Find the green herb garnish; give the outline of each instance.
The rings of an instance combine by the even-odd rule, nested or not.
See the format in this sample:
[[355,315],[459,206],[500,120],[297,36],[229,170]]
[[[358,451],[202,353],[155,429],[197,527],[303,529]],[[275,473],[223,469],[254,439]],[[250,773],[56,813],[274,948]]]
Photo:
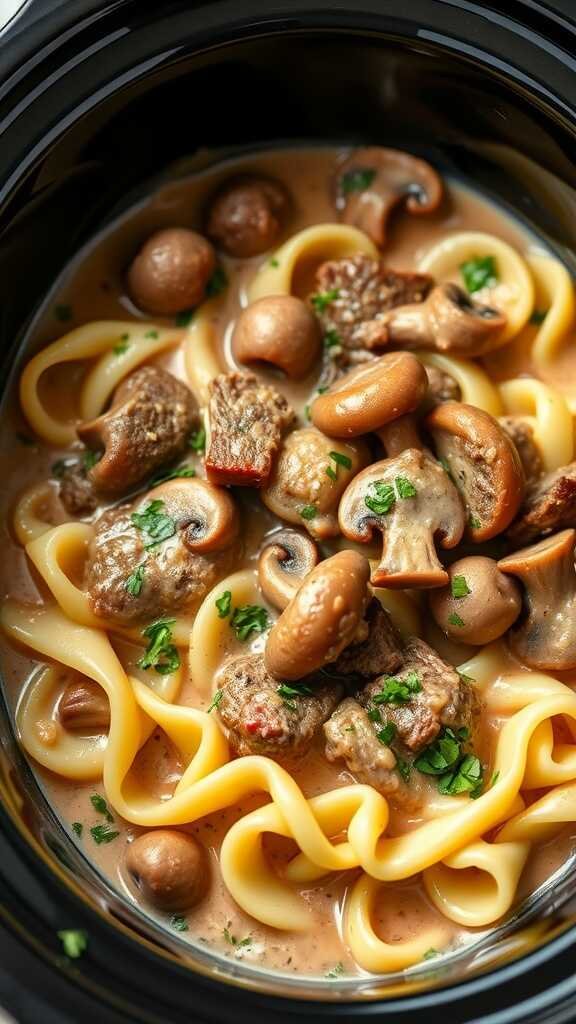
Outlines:
[[386,515],[391,509],[395,503],[396,499],[394,488],[383,481],[376,481],[371,484],[372,494],[365,496],[364,502],[368,509],[377,515]]
[[432,947],[424,953],[422,959],[427,960],[435,958],[439,955],[438,951]]
[[121,335],[120,341],[114,346],[113,351],[115,355],[120,355],[125,353],[129,349],[130,345],[129,338],[129,334],[125,333],[126,334]]
[[476,682],[474,678],[458,670],[456,670],[462,682],[469,684],[472,684]]
[[142,563],[131,573],[124,583],[124,587],[130,596],[135,597],[139,596],[143,588],[145,568],[145,563]]
[[474,514],[470,514],[469,519],[469,524],[472,529],[481,529],[481,522]]
[[490,783],[490,788],[492,788],[497,782],[500,776],[500,771],[497,771],[493,773]]
[[221,702],[223,698],[224,694],[223,690],[218,689],[215,693],[211,702],[207,709],[207,713],[211,713],[214,709],[218,709]]
[[334,329],[330,329],[325,333],[324,338],[324,346],[328,349],[339,346],[340,344],[340,338],[337,331]]
[[163,618],[150,623],[141,633],[149,642],[145,653],[137,662],[138,667],[146,670],[153,667],[157,673],[164,675],[175,672],[180,667],[180,656],[177,648],[172,641],[172,627],[176,620],[172,618]]
[[414,672],[409,672],[405,679],[400,679],[396,677],[382,677],[381,681],[381,690],[372,697],[373,703],[377,705],[386,704],[398,705],[411,701],[414,694],[420,692],[422,688],[418,675]]
[[249,638],[252,633],[260,633],[265,631],[269,627],[268,613],[264,607],[256,605],[246,605],[235,608],[230,623],[237,637],[241,642],[245,642]]
[[448,617],[448,623],[455,626],[460,627],[464,627],[465,623],[464,621],[457,613],[453,612]]
[[417,492],[416,488],[412,482],[406,477],[399,476],[395,478],[395,484],[396,490],[400,499],[408,499],[416,496]]
[[228,927],[224,927],[223,932],[225,941],[236,948],[242,948],[251,945],[253,940],[250,936],[240,939],[231,934]]
[[272,267],[277,268],[280,266],[279,261],[275,258],[271,258],[269,261],[269,265]]
[[231,591],[228,590],[223,592],[221,596],[215,600],[215,605],[218,611],[219,618],[224,619],[230,614],[231,608],[232,595]]
[[176,532],[176,524],[174,519],[164,513],[165,503],[159,499],[155,499],[146,506],[142,512],[131,513],[131,523],[145,534],[145,540],[144,549],[150,549],[173,536]]
[[144,338],[149,339],[157,339],[159,336],[158,331],[154,329],[151,329],[144,334]]
[[340,186],[344,196],[357,191],[363,191],[369,187],[374,179],[377,171],[373,168],[359,168],[357,169],[352,169],[343,175],[340,182]]
[[99,824],[90,828],[90,834],[97,845],[106,844],[111,842],[119,836],[119,832],[111,829],[109,824]]
[[349,470],[352,468],[352,461],[350,457],[337,451],[330,451],[329,456],[338,466],[341,466]]
[[324,292],[316,294],[311,296],[311,302],[317,313],[324,313],[328,306],[339,297],[340,291],[339,289],[331,289]]
[[299,513],[302,518],[307,521],[314,519],[317,514],[317,508],[313,505],[306,505],[300,509]]
[[188,925],[187,921],[185,917],[181,915],[173,915],[170,919],[169,923],[171,927],[175,930],[179,932],[184,932],[188,930]]
[[77,821],[72,823],[72,829],[78,838],[82,838],[83,828],[83,824]]
[[461,750],[460,742],[453,730],[446,728],[435,741],[424,749],[414,761],[415,767],[421,772],[428,775],[443,775],[455,766],[460,756]]
[[216,267],[206,286],[206,297],[214,297],[220,294],[228,285],[228,279],[223,267]]
[[458,765],[456,770],[440,779],[438,785],[439,792],[445,795],[459,795],[467,792],[474,798],[480,795],[482,784],[482,767],[479,758],[473,754],[466,754]]
[[101,453],[87,449],[82,456],[82,463],[84,468],[87,472],[93,468],[97,464],[101,457]]
[[450,583],[452,596],[457,599],[463,598],[469,595],[471,592],[464,575],[457,575],[452,577]]
[[304,418],[308,421],[312,420],[311,419],[311,415],[310,406],[308,403],[304,408]]
[[383,729],[377,733],[377,738],[382,744],[387,745],[394,739],[397,730],[395,724],[392,722],[387,722]]
[[333,979],[337,978],[344,973],[344,968],[342,963],[338,962],[333,968],[326,973],[326,978]]
[[284,704],[292,710],[297,708],[293,701],[304,696],[313,696],[313,690],[308,686],[301,683],[295,686],[285,683],[277,687],[277,694],[282,697]]
[[397,758],[396,765],[396,769],[399,773],[404,782],[408,782],[410,777],[411,769],[412,766],[410,762]]
[[99,794],[92,794],[90,797],[91,804],[97,812],[103,815],[110,824],[114,823],[114,818],[110,812],[106,800]]
[[485,256],[468,260],[460,265],[460,269],[467,291],[472,294],[486,287],[492,287],[498,283],[498,275],[496,265],[496,259],[492,256]]
[[191,433],[188,439],[188,446],[197,453],[204,452],[206,444],[206,431],[204,426],[200,426],[198,430]]
[[326,474],[333,482],[337,482],[337,471],[333,467],[329,465],[325,469]]
[[66,956],[72,959],[76,959],[80,958],[87,948],[88,944],[87,934],[83,930],[75,929],[58,930],[57,934],[62,944]]
[[195,311],[192,307],[191,309],[184,310],[177,314],[175,318],[175,326],[182,328],[187,327],[191,322],[193,318]]

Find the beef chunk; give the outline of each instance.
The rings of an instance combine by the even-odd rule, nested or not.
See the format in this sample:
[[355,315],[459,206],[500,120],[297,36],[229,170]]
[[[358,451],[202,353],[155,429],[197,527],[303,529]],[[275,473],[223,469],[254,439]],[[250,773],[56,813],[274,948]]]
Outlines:
[[425,408],[430,409],[437,405],[447,401],[461,401],[461,390],[457,381],[448,373],[443,371],[437,367],[429,364],[425,369],[428,379],[429,390],[425,400]]
[[69,514],[73,516],[82,516],[91,515],[96,509],[98,501],[93,484],[88,476],[88,472],[81,459],[65,467],[60,476],[59,496],[62,503]]
[[357,781],[372,786],[386,796],[395,796],[403,786],[400,775],[396,769],[397,759],[391,748],[378,740],[375,728],[366,711],[356,700],[347,697],[337,708],[323,727],[326,740],[325,754],[328,761],[333,762],[343,759]]
[[471,685],[463,681],[454,668],[442,660],[435,650],[423,641],[414,637],[409,640],[404,649],[402,668],[393,677],[401,682],[417,678],[419,689],[411,694],[409,700],[396,703],[382,703],[373,700],[386,688],[386,677],[379,677],[365,687],[358,696],[359,701],[365,708],[379,711],[379,727],[390,721],[396,728],[396,740],[413,753],[417,753],[434,740],[442,727],[471,727],[473,717],[477,710],[476,694]]
[[271,472],[273,456],[279,447],[283,431],[293,422],[294,414],[284,397],[272,387],[259,382],[256,376],[250,373],[231,372],[219,375],[210,384],[208,415],[209,436],[205,463],[208,477],[213,483],[246,486],[262,486]]
[[540,451],[534,439],[534,431],[530,422],[519,416],[505,416],[499,418],[499,422],[513,442],[519,454],[528,485],[535,484],[543,474],[543,465]]
[[218,706],[219,715],[226,729],[229,741],[235,752],[240,755],[259,754],[285,759],[304,752],[322,724],[329,716],[340,699],[341,687],[335,683],[303,688],[302,696],[283,696],[278,692],[282,684],[267,672],[262,655],[256,654],[233,659],[224,667],[220,682],[222,697]]
[[576,527],[576,461],[548,474],[534,484],[528,491],[517,518],[510,527],[507,534],[509,540],[517,546],[529,543],[537,537],[567,528]]
[[369,604],[365,617],[369,635],[361,642],[353,644],[346,648],[335,662],[328,669],[339,675],[354,675],[371,679],[380,674],[393,674],[402,663],[401,642],[389,615],[375,597]]
[[384,262],[361,254],[326,262],[318,269],[316,277],[316,292],[325,296],[337,291],[336,297],[324,304],[324,308],[316,308],[324,333],[330,337],[329,332],[336,332],[338,345],[343,348],[344,361],[353,362],[364,355],[387,344],[388,336],[387,329],[381,322],[382,315],[394,307],[423,301],[432,287],[433,279],[427,275],[394,271],[386,267]]
[[77,427],[78,436],[90,449],[98,451],[105,449],[103,455],[89,471],[87,477],[98,495],[113,497],[124,494],[147,477],[153,470],[175,458],[185,450],[188,436],[198,417],[196,402],[191,390],[171,374],[154,366],[142,366],[127,377],[115,391],[110,410],[95,420]]

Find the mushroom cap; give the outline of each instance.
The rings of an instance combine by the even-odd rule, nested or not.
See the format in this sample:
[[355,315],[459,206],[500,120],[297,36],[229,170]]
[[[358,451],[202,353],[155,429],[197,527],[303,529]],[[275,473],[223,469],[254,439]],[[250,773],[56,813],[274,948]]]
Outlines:
[[323,432],[334,437],[354,437],[377,430],[389,422],[415,410],[425,396],[428,386],[427,375],[420,361],[409,352],[388,353],[361,366],[342,377],[325,393],[316,398],[311,407],[312,422]]
[[139,308],[161,315],[173,315],[196,305],[202,301],[208,281],[215,268],[215,254],[212,244],[200,234],[185,228],[168,228],[153,233],[139,250],[128,271],[128,285],[131,297]]
[[318,550],[315,543],[308,535],[296,530],[286,529],[277,532],[269,537],[259,556],[258,573],[260,587],[267,601],[274,606],[282,610],[286,607],[303,581],[318,563]]
[[185,546],[191,551],[199,554],[217,551],[230,545],[237,538],[239,527],[238,514],[234,499],[226,489],[210,483],[194,476],[193,478],[174,479],[160,484],[145,495],[144,505],[157,499],[163,501],[165,514],[171,517],[182,531],[182,539]]
[[375,529],[383,534],[383,550],[381,562],[373,572],[371,580],[373,585],[393,589],[441,587],[448,581],[448,575],[438,560],[435,550],[435,539],[445,548],[454,547],[462,537],[465,521],[462,503],[455,487],[440,465],[425,451],[408,449],[395,457],[373,464],[358,474],[346,489],[339,506],[339,524],[343,534],[357,543],[368,543]]
[[334,661],[345,647],[352,642],[362,621],[369,598],[368,584],[370,569],[367,559],[355,551],[344,550],[321,562],[306,578],[270,632],[264,654],[266,669],[278,679],[298,680]]
[[502,636],[519,616],[522,605],[521,590],[513,580],[500,571],[495,560],[482,556],[469,556],[456,561],[448,569],[449,585],[431,593],[429,599],[431,611],[436,622],[446,635],[457,642],[474,645],[485,645]]
[[292,295],[272,295],[258,299],[243,310],[238,319],[232,338],[233,355],[240,363],[247,364],[258,362],[269,363],[279,368],[290,378],[301,379],[309,373],[320,356],[322,347],[319,324],[312,311],[304,301]]
[[438,457],[444,461],[468,509],[469,517],[467,530],[469,538],[476,543],[486,541],[505,530],[518,512],[524,494],[524,474],[517,450],[510,438],[494,417],[477,407],[457,402],[446,402],[436,407],[426,418],[425,424],[433,438]]
[[139,836],[129,845],[126,857],[127,870],[136,880],[146,899],[159,909],[168,912],[184,911],[197,904],[207,891],[209,882],[209,866],[205,850],[194,837],[186,833],[169,829],[155,829]]
[[67,685],[58,704],[58,717],[62,727],[69,731],[106,733],[110,725],[110,703],[107,695],[101,686],[92,680],[85,677]]
[[[381,147],[370,147],[356,150],[339,166],[336,179],[336,205],[340,213],[341,220],[362,230],[379,246],[383,246],[386,240],[387,222],[394,207],[403,202],[409,213],[418,215],[430,213],[437,209],[443,197],[442,180],[430,164],[404,151]],[[367,183],[362,184],[362,175]]]
[[215,243],[231,256],[238,258],[249,258],[260,254],[273,246],[277,240],[290,203],[289,196],[284,186],[277,180],[259,175],[239,175],[225,181],[213,197],[209,208],[206,227],[207,234]]
[[435,286],[424,302],[397,307],[384,314],[381,321],[387,329],[389,344],[411,348],[428,349],[452,354],[468,358],[479,357],[491,351],[502,343],[504,331],[507,325],[507,318],[496,309],[476,302],[456,284],[449,282]]

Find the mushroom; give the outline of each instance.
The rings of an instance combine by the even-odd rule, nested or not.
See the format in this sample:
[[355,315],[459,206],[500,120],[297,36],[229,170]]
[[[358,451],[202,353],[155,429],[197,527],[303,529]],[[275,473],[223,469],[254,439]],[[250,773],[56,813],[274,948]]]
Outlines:
[[258,574],[260,587],[267,601],[274,606],[282,610],[286,607],[303,581],[318,563],[318,551],[315,543],[310,537],[296,530],[285,529],[277,532],[268,539],[260,554],[258,564]]
[[382,147],[370,147],[357,150],[339,167],[336,182],[336,204],[341,220],[362,230],[381,248],[385,243],[388,219],[393,209],[402,202],[410,214],[420,215],[430,213],[437,209],[443,197],[443,186],[440,177],[428,163],[406,152]]
[[148,492],[145,498],[145,505],[160,499],[164,504],[163,512],[174,521],[176,528],[180,531],[183,544],[191,552],[200,554],[217,551],[227,547],[236,539],[239,527],[237,509],[233,498],[227,490],[202,479],[194,477],[167,481]]
[[204,848],[194,837],[186,833],[169,829],[158,829],[141,834],[128,847],[126,862],[129,873],[133,876],[146,899],[160,910],[167,912],[184,911],[196,905],[207,892],[209,885],[209,864]]
[[409,448],[422,450],[423,446],[418,429],[416,417],[410,413],[388,423],[377,432],[383,446],[387,458],[392,458]]
[[337,509],[340,498],[352,478],[369,460],[368,446],[361,440],[350,442],[335,441],[311,426],[291,432],[284,440],[277,457],[269,481],[261,492],[262,501],[272,512],[285,521],[305,527],[312,537],[320,541],[338,535]]
[[439,540],[444,548],[453,548],[462,537],[465,523],[464,511],[458,492],[440,465],[426,452],[409,449],[397,456],[371,465],[356,476],[344,494],[339,506],[339,522],[342,533],[348,538],[358,543],[368,543],[375,529],[383,534],[383,549],[381,561],[372,574],[371,584],[392,589],[441,587],[447,583],[449,577],[436,556],[435,541]]
[[297,379],[303,378],[310,372],[321,353],[321,338],[318,320],[304,301],[292,295],[270,295],[256,300],[240,313],[232,338],[232,347],[235,358],[241,363],[246,364],[257,362],[269,363],[279,368],[290,378]]
[[447,283],[435,286],[424,302],[395,307],[382,316],[381,321],[387,332],[387,340],[390,345],[409,348],[434,350],[468,358],[479,357],[499,346],[507,321],[506,317],[494,308],[475,302],[456,284]]
[[129,268],[127,277],[130,296],[138,307],[149,312],[166,316],[174,315],[197,305],[203,300],[208,282],[214,272],[216,263],[213,246],[202,235],[184,228],[168,228],[154,233],[142,246]]
[[106,733],[110,725],[110,706],[108,698],[101,686],[91,680],[85,679],[70,684],[66,687],[59,702],[58,709],[58,715],[60,722],[65,729],[69,731]]
[[523,468],[528,488],[537,484],[544,474],[544,464],[541,450],[536,442],[534,428],[530,418],[519,415],[507,415],[499,418],[500,425],[510,437],[518,452]]
[[325,393],[316,398],[311,408],[311,415],[314,425],[327,434],[334,437],[352,437],[378,430],[387,423],[415,410],[425,396],[428,385],[427,376],[423,366],[415,356],[405,352],[393,352],[373,360],[353,370],[341,378]]
[[276,678],[291,681],[300,679],[334,661],[345,647],[351,643],[365,624],[364,615],[369,599],[368,583],[370,571],[368,560],[354,550],[343,550],[317,565],[304,581],[273,627],[268,637],[264,657],[267,670]]
[[426,418],[425,425],[433,437],[437,455],[442,460],[461,494],[468,511],[468,537],[476,543],[488,540],[506,529],[515,516],[521,503],[524,489],[524,476],[517,450],[508,435],[490,414],[474,406],[455,402],[446,402],[436,407]]
[[518,551],[500,560],[497,565],[501,572],[514,575],[522,581],[525,591],[526,614],[520,619],[517,627],[509,633],[509,645],[515,656],[530,669],[562,671],[576,668],[576,576],[574,564],[575,558],[576,530],[567,529],[533,545]]
[[429,600],[433,617],[438,625],[449,638],[461,643],[476,645],[485,645],[503,635],[519,616],[522,606],[521,591],[515,581],[500,571],[495,560],[482,556],[469,556],[454,562],[448,569],[449,585],[432,592]]
[[238,258],[246,258],[256,256],[270,248],[276,243],[289,207],[289,197],[285,188],[280,182],[263,176],[241,175],[228,180],[221,187],[212,201],[208,213],[206,230],[209,237],[229,255]]

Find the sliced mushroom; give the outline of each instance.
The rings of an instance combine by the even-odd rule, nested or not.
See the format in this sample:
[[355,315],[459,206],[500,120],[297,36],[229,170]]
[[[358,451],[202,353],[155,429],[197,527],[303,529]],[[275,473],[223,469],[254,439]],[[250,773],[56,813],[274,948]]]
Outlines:
[[262,362],[278,367],[290,378],[296,379],[305,378],[321,355],[321,340],[319,324],[311,309],[300,299],[291,295],[272,295],[258,299],[240,313],[232,338],[233,355],[240,363],[247,364]]
[[476,407],[461,403],[447,402],[433,409],[424,422],[433,437],[437,455],[444,462],[466,505],[468,513],[468,536],[476,543],[488,540],[506,529],[518,511],[524,493],[524,476],[517,450],[507,434],[492,416]]
[[155,232],[144,244],[133,261],[128,272],[128,285],[132,299],[139,308],[157,314],[169,316],[189,309],[200,303],[204,297],[208,282],[215,268],[215,256],[213,247],[202,235],[184,228],[170,228]]
[[497,567],[503,572],[520,578],[525,588],[526,615],[520,619],[517,628],[509,633],[510,648],[517,658],[530,668],[542,670],[562,671],[576,668],[576,585],[575,558],[576,530],[568,529],[500,560]]
[[145,498],[147,503],[160,499],[164,504],[164,513],[173,520],[181,534],[183,543],[189,551],[201,554],[220,550],[227,547],[236,539],[239,527],[237,509],[233,499],[227,490],[195,477],[168,481],[149,491]]
[[364,365],[345,375],[325,393],[316,398],[311,408],[312,422],[323,432],[334,437],[354,437],[377,430],[389,422],[415,410],[425,396],[428,386],[426,372],[417,358],[409,353],[396,352],[387,354]]
[[453,548],[462,537],[465,523],[464,510],[458,492],[440,465],[427,453],[409,448],[396,457],[373,464],[359,474],[348,487],[340,503],[339,522],[343,535],[360,544],[369,542],[375,529],[383,535],[383,549],[381,561],[372,574],[371,584],[392,589],[441,587],[447,583],[449,577],[436,556],[435,541],[439,540],[444,548]]
[[187,910],[198,903],[208,891],[210,872],[205,849],[192,835],[172,829],[157,829],[139,835],[128,847],[126,863],[129,872],[135,879],[146,899],[163,912],[174,912]]
[[341,220],[362,230],[379,246],[385,245],[388,220],[393,209],[400,204],[404,204],[409,213],[420,215],[430,213],[437,209],[443,197],[443,184],[437,172],[427,163],[409,153],[389,148],[371,147],[357,150],[339,167],[336,182],[336,203]]
[[86,679],[67,685],[58,704],[58,717],[63,727],[69,731],[106,733],[110,725],[110,706],[108,698],[101,686],[90,680]]
[[369,599],[368,583],[370,571],[369,563],[363,556],[352,550],[345,550],[320,563],[308,576],[273,627],[269,635],[265,651],[265,664],[269,672],[277,678],[293,681],[304,677],[335,660],[344,648],[354,640],[360,627],[364,626],[364,615]]
[[518,618],[522,606],[521,591],[515,581],[501,572],[495,560],[481,556],[470,556],[456,561],[448,569],[449,585],[430,593],[430,607],[435,621],[446,635],[457,642],[474,645],[485,645],[503,635]]
[[262,501],[272,512],[285,521],[302,526],[317,540],[323,540],[339,534],[337,511],[341,496],[352,478],[369,460],[368,446],[361,440],[350,442],[335,441],[312,426],[294,431],[286,437],[278,454],[268,483],[261,491]]
[[476,302],[464,291],[454,283],[445,283],[434,287],[424,302],[394,308],[382,316],[382,323],[387,331],[388,343],[393,346],[418,349],[428,349],[470,358],[481,356],[499,346],[507,321],[505,316],[491,307]]
[[308,536],[296,530],[285,529],[278,532],[271,536],[259,556],[258,569],[259,583],[264,596],[269,603],[281,610],[286,607],[303,581],[318,563],[318,550],[313,540]]

